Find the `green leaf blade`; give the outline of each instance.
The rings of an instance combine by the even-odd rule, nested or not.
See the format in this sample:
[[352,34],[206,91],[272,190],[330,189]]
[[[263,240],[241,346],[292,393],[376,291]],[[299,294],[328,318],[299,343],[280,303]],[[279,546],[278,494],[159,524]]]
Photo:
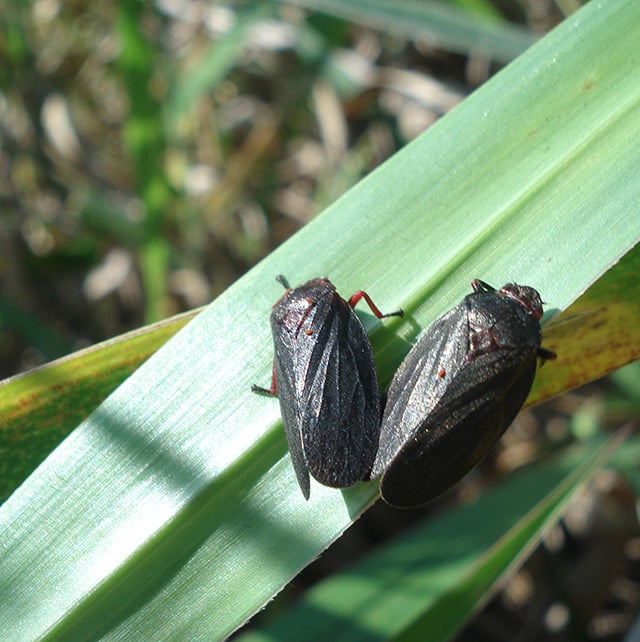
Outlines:
[[423,39],[441,48],[466,54],[472,51],[478,51],[500,62],[508,62],[523,52],[537,40],[537,34],[499,19],[496,14],[490,15],[486,5],[477,7],[477,11],[464,10],[452,3],[434,2],[427,0],[378,0],[288,0],[294,4],[301,5],[313,10],[338,16],[358,24],[365,24],[373,28],[402,34]]

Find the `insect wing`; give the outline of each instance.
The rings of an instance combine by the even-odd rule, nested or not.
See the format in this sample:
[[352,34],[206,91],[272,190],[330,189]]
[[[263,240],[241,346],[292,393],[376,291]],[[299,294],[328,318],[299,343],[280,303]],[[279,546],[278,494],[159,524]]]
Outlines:
[[402,448],[383,474],[380,487],[382,496],[390,505],[407,508],[422,505],[434,499],[454,485],[487,454],[516,416],[530,390],[536,370],[536,352],[529,347],[519,349],[511,348],[498,350],[479,356],[460,370],[437,405],[415,429],[413,439]]
[[[464,363],[467,352],[466,336],[468,332],[467,311],[463,302],[439,318],[424,332],[402,363],[389,386],[380,433],[380,445],[370,476],[375,479],[387,468],[393,459],[418,430],[425,417],[435,408]],[[451,339],[458,336],[458,340]]]
[[298,398],[298,381],[300,373],[296,365],[299,360],[295,343],[288,347],[289,341],[284,341],[282,335],[277,335],[274,329],[275,362],[275,376],[284,429],[293,466],[299,485],[305,499],[309,499],[310,493],[310,483],[308,470],[304,456],[300,428],[300,416]]
[[318,342],[318,327],[321,327],[331,308],[334,288],[328,281],[316,280],[293,290],[289,290],[274,306],[271,317],[271,324],[274,343],[274,363],[276,384],[285,433],[294,470],[303,495],[307,500],[310,495],[310,484],[308,468],[303,448],[301,428],[301,418],[303,413],[311,358]]
[[348,303],[336,294],[332,286],[319,289],[295,289],[274,308],[272,323],[275,351],[275,376],[285,431],[295,473],[304,496],[308,499],[310,494],[309,471],[320,483],[335,487],[347,487],[365,478],[377,451],[380,415],[379,396],[371,345],[364,328]]
[[372,464],[378,445],[379,422],[380,418],[379,395],[371,345],[365,330],[350,306],[340,296],[334,295],[332,304],[326,311],[321,323],[314,323],[318,336],[308,361],[307,375],[300,405],[300,424],[304,456],[310,472],[321,483],[334,487],[347,487],[365,478]]
[[487,454],[515,417],[526,398],[533,382],[541,339],[538,315],[532,313],[527,304],[540,299],[529,296],[529,289],[514,285],[506,286],[500,292],[481,282],[474,282],[474,292],[466,297],[458,306],[435,322],[424,334],[402,364],[390,387],[381,430],[380,447],[371,476],[381,476],[380,493],[388,503],[400,507],[418,506],[433,499],[454,485]]

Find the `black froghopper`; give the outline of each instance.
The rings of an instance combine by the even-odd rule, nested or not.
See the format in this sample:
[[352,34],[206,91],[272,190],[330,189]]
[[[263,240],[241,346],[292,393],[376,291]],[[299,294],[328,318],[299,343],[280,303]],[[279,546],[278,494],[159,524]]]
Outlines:
[[380,423],[380,398],[371,344],[364,327],[352,309],[363,297],[377,318],[402,315],[402,311],[385,315],[380,312],[365,291],[356,292],[347,302],[337,293],[334,285],[326,278],[316,278],[292,290],[283,276],[277,278],[287,290],[274,306],[270,316],[275,352],[271,389],[252,386],[254,391],[278,395],[286,437],[294,469],[304,497],[308,500],[310,493],[309,473],[322,484],[340,488],[350,486],[367,477],[377,452]]
[[380,494],[389,505],[406,508],[425,504],[452,487],[487,454],[516,416],[531,389],[538,360],[555,358],[555,354],[541,347],[542,299],[532,287],[508,284],[497,290],[480,280],[473,280],[473,292],[465,297],[461,303],[438,319],[422,334],[397,371],[389,387],[382,422],[378,451],[370,478],[380,477]]

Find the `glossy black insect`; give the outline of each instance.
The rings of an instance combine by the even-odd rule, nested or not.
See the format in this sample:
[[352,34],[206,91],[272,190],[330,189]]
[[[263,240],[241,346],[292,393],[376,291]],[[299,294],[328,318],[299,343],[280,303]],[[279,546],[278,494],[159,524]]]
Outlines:
[[326,278],[314,279],[292,290],[283,276],[276,279],[286,287],[286,293],[272,308],[271,323],[275,352],[271,389],[253,386],[252,390],[278,396],[292,462],[303,495],[308,500],[310,493],[309,473],[324,485],[341,488],[353,485],[367,476],[377,452],[380,423],[380,398],[371,345],[365,329],[352,309],[363,297],[377,318],[402,315],[402,311],[383,315],[364,291],[357,292],[347,301],[340,297],[332,283]]
[[533,384],[538,359],[553,359],[555,354],[541,347],[542,299],[534,288],[509,283],[498,291],[480,280],[473,280],[473,291],[457,306],[442,316],[425,331],[400,366],[389,387],[381,428],[379,449],[371,473],[371,478],[381,477],[380,492],[386,502],[397,507],[413,507],[427,503],[449,489],[486,455],[513,420],[523,404]]

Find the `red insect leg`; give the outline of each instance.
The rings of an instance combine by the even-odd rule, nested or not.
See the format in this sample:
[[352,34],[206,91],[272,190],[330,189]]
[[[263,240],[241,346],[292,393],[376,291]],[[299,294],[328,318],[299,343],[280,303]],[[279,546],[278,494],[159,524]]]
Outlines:
[[360,290],[355,293],[349,298],[348,303],[353,309],[361,299],[365,300],[373,313],[378,319],[394,316],[402,317],[404,314],[403,310],[399,310],[395,312],[384,314],[380,311],[366,292]]

